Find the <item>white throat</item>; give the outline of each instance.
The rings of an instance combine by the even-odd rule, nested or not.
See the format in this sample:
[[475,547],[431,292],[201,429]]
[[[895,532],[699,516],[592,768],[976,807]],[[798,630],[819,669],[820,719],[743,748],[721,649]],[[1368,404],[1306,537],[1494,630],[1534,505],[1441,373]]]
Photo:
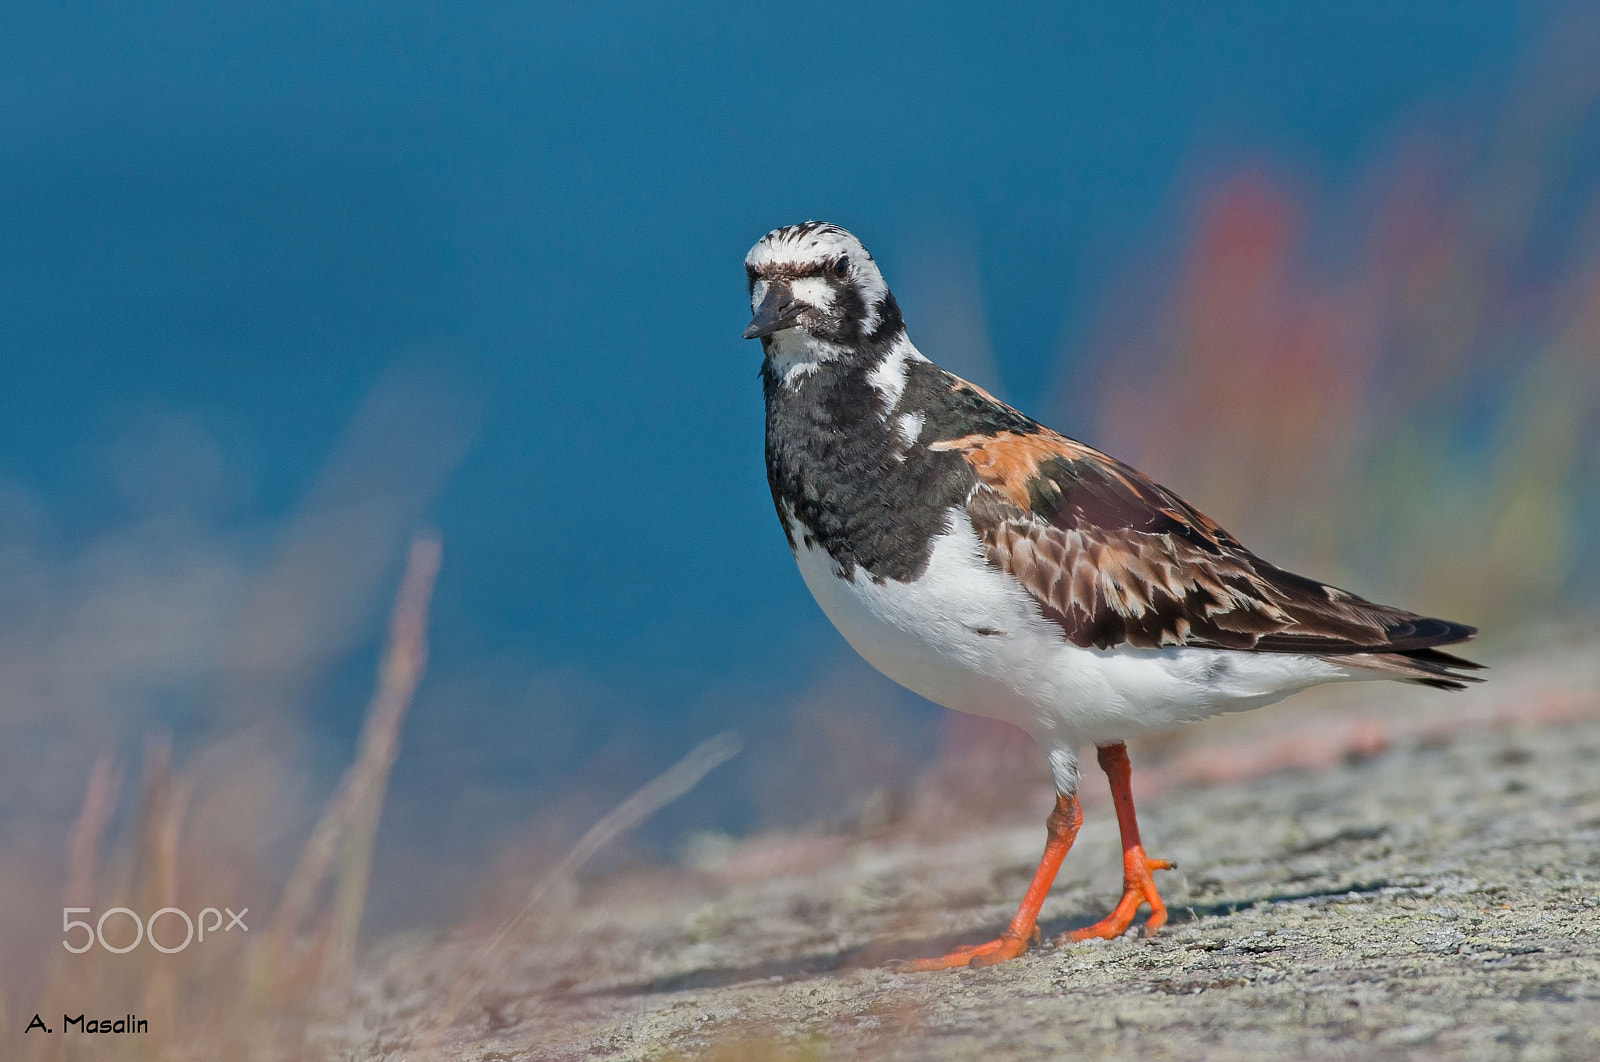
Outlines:
[[839,359],[846,354],[845,348],[830,342],[818,339],[800,328],[791,327],[772,334],[766,353],[766,357],[783,386],[793,387],[807,375],[813,373],[825,362]]

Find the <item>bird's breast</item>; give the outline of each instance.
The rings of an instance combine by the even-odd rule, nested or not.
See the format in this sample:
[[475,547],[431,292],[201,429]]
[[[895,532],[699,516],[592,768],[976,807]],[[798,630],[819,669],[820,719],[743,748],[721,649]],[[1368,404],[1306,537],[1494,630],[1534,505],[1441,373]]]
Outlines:
[[915,444],[918,417],[907,413],[885,414],[864,374],[856,381],[819,374],[799,387],[768,398],[766,460],[772,496],[793,545],[818,548],[843,570],[852,574],[861,569],[873,580],[908,581],[925,569],[934,537],[944,530],[948,509],[963,500],[973,484],[966,465],[956,455],[934,452]]

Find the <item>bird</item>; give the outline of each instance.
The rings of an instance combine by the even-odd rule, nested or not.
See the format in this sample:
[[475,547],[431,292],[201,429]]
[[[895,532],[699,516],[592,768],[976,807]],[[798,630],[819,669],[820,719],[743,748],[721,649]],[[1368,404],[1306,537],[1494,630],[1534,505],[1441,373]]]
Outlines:
[[1093,744],[1112,793],[1123,853],[1123,895],[1105,919],[1063,935],[1068,940],[1119,937],[1148,905],[1143,934],[1154,935],[1168,917],[1153,874],[1173,864],[1145,854],[1135,812],[1126,739],[1222,713],[1257,708],[1322,683],[1386,677],[1450,691],[1465,688],[1481,665],[1439,649],[1475,637],[1476,628],[1379,604],[1273,565],[1171,490],[1115,459],[1036,421],[927,359],[915,348],[877,262],[851,232],[829,222],[811,221],[772,229],[744,258],[751,313],[743,338],[761,340],[767,475],[774,507],[802,578],[820,608],[855,651],[888,678],[938,705],[1011,723],[1029,734],[1045,753],[1055,791],[1042,857],[1014,917],[996,939],[900,964],[912,971],[991,965],[1021,956],[1039,937],[1038,914],[1082,821],[1078,751]]

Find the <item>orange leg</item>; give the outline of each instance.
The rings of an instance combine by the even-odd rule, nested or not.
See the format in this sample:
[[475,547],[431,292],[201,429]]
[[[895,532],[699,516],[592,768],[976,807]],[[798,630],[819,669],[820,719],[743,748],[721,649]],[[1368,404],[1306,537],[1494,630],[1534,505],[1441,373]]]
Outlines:
[[982,944],[960,948],[936,958],[920,959],[900,964],[902,970],[927,971],[956,967],[993,965],[1019,956],[1037,936],[1037,917],[1063,860],[1073,843],[1082,821],[1081,807],[1075,796],[1058,794],[1055,808],[1047,820],[1047,842],[1038,867],[1013,919],[1000,937]]
[[1120,831],[1124,865],[1124,894],[1113,912],[1095,924],[1066,934],[1067,939],[1076,941],[1093,938],[1113,938],[1122,934],[1132,922],[1141,904],[1148,903],[1152,912],[1144,927],[1144,936],[1153,935],[1167,920],[1166,908],[1155,887],[1152,871],[1174,867],[1168,860],[1149,859],[1142,848],[1130,786],[1131,771],[1125,745],[1119,743],[1098,747],[1098,760],[1110,783]]

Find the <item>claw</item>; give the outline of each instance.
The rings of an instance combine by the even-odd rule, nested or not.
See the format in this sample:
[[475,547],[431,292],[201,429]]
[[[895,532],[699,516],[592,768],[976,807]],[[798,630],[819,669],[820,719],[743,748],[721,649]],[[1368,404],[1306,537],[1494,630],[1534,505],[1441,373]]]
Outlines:
[[1128,929],[1141,905],[1148,904],[1152,911],[1143,928],[1143,936],[1153,936],[1167,920],[1166,908],[1155,886],[1152,871],[1172,869],[1174,864],[1167,860],[1147,858],[1141,846],[1136,845],[1124,851],[1124,892],[1117,906],[1108,916],[1092,925],[1064,934],[1064,939],[1072,941],[1091,939],[1111,939],[1119,936]]
[[[895,970],[906,972],[923,972],[962,967],[979,968],[997,964],[1019,956],[1025,951],[1028,945],[1027,939],[1013,936],[1008,932],[995,939],[982,944],[958,948],[942,956],[896,962],[892,965]],[[1036,927],[1033,935],[1038,936]]]

